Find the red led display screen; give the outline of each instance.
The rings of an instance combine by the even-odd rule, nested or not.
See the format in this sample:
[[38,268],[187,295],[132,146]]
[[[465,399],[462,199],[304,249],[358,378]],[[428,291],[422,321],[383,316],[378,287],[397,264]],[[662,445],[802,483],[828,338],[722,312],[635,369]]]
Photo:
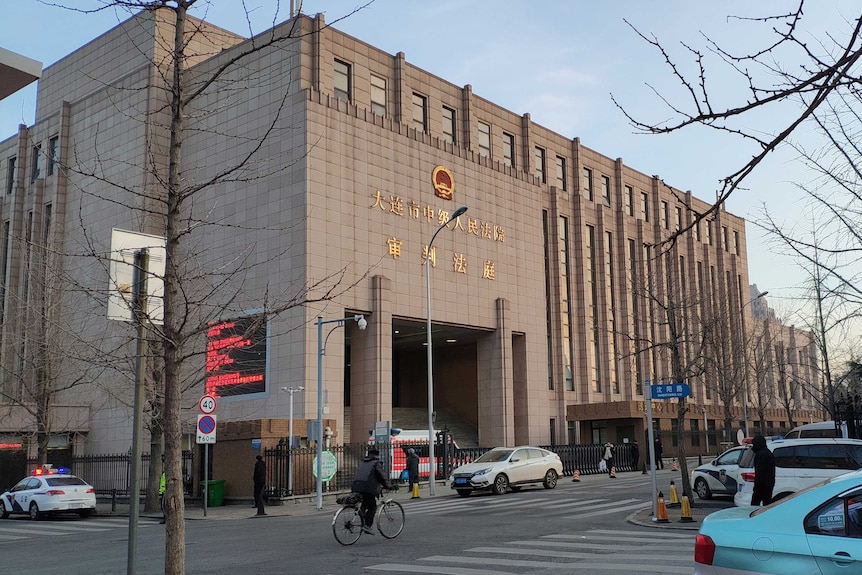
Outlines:
[[266,319],[263,315],[254,315],[231,320],[216,322],[210,325],[207,334],[206,369],[206,394],[223,397],[261,393],[266,392],[267,329]]

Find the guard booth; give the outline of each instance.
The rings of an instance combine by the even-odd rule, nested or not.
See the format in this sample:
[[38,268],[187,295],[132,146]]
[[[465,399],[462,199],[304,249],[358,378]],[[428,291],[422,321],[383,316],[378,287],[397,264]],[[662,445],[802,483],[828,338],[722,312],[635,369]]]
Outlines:
[[13,486],[20,480],[29,474],[27,467],[27,456],[26,447],[21,438],[15,435],[0,434],[0,493]]

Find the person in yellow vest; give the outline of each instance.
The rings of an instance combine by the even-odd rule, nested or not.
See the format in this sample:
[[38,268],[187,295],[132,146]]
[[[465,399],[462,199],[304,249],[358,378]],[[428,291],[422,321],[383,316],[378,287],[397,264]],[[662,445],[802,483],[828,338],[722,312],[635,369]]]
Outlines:
[[[166,489],[166,475],[164,471],[163,471],[160,477],[160,480],[158,492],[162,514],[163,515],[160,524],[166,524],[165,506],[164,497]],[[164,464],[164,456],[162,456],[162,460]]]

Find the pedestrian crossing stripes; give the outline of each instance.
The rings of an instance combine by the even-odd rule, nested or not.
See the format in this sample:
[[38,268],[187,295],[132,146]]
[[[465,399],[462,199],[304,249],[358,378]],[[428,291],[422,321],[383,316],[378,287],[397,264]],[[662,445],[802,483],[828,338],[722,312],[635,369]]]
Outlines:
[[585,518],[638,509],[650,504],[648,501],[635,498],[618,499],[598,498],[572,501],[562,500],[558,497],[541,497],[529,499],[523,497],[509,496],[503,497],[481,496],[471,499],[450,499],[426,500],[419,502],[412,501],[405,503],[405,509],[409,515],[456,515],[481,510],[482,514],[498,516],[538,514],[542,516],[564,516],[572,514]]
[[[128,527],[128,517],[109,517],[107,518],[91,518],[86,520],[68,521],[39,521],[35,522],[25,519],[7,520],[0,522],[0,543],[8,541],[15,541],[42,536],[48,536],[52,537],[86,533],[98,533]],[[139,527],[156,526],[157,522],[146,519],[142,519],[139,523]]]
[[[558,574],[578,574],[591,571],[603,573],[622,573],[629,575],[691,574],[692,570],[694,534],[671,533],[666,530],[619,530],[593,529],[580,534],[552,534],[534,539],[509,541],[499,546],[482,546],[465,549],[458,555],[436,555],[419,558],[416,564],[388,563],[369,566],[365,570],[376,572],[394,572],[406,574],[469,575],[511,575],[527,569],[545,569]],[[631,562],[632,553],[637,555],[636,565]]]

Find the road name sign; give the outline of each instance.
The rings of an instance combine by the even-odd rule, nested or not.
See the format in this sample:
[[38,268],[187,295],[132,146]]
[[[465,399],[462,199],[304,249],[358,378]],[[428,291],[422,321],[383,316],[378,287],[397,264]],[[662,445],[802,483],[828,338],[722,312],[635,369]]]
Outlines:
[[691,395],[691,389],[688,383],[673,383],[671,384],[654,384],[650,386],[651,395],[651,399],[660,399],[683,398]]

